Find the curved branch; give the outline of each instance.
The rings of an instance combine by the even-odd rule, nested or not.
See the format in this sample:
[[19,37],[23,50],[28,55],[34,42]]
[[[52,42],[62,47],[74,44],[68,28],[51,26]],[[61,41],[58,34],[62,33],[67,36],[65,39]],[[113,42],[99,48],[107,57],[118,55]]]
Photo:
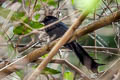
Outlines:
[[[42,56],[48,52],[48,50],[49,52],[51,48],[56,44],[58,40],[56,40],[54,41],[49,44],[37,49],[33,51],[27,55],[14,62],[9,65],[5,67],[0,69],[0,79],[4,77],[17,70],[25,68],[23,67],[30,62],[31,62],[37,59],[41,56]],[[73,38],[69,41],[71,41],[77,38],[78,37],[80,37],[86,34],[101,28],[112,23],[113,22],[114,22],[120,19],[120,10],[115,12],[114,12],[111,14],[102,18],[99,20],[87,25],[87,26],[84,27],[80,29],[78,29],[72,37]],[[21,65],[21,67],[15,66],[13,65]]]

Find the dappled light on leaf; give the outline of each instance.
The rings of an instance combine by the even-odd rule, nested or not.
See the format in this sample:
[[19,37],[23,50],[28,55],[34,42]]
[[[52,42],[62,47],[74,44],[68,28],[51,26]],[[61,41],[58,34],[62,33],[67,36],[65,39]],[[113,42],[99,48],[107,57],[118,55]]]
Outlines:
[[93,6],[94,8],[99,5],[95,5],[99,3],[96,3],[100,1],[101,0],[72,0],[73,5],[78,9],[81,10],[87,10],[85,9],[93,10]]
[[13,32],[15,33],[13,34],[22,35],[26,34],[30,32],[31,32],[31,30],[26,28],[22,25],[20,26],[16,26],[18,27],[14,28]]
[[65,72],[64,75],[64,79],[67,80],[73,80],[74,76],[75,75],[71,72]]

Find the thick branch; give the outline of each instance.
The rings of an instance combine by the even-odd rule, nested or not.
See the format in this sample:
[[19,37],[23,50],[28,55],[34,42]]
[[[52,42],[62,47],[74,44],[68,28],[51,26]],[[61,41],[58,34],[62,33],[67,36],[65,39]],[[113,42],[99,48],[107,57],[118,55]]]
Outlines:
[[[41,72],[47,65],[56,54],[58,51],[60,47],[61,49],[61,45],[62,46],[69,40],[71,36],[79,26],[89,13],[87,9],[86,11],[81,14],[80,16],[75,22],[67,31],[63,36],[58,42],[57,44],[56,42],[56,44],[51,50],[48,55],[48,57],[44,58],[46,59],[41,62],[41,63],[35,70],[27,80],[35,80],[37,77]],[[85,76],[86,80],[90,80],[84,73],[83,74],[81,70],[81,73]]]
[[[37,59],[41,56],[42,56],[50,50],[55,44],[55,42],[56,44],[58,40],[56,40],[50,43],[51,44],[46,45],[41,48],[39,48],[33,51],[27,55],[18,60],[13,63],[12,63],[8,66],[1,69],[0,70],[0,79],[8,75],[16,70],[21,69],[23,69],[26,64],[28,64],[28,63]],[[75,39],[80,36],[80,37],[88,33],[96,30],[110,24],[115,21],[119,20],[120,18],[120,10],[118,11],[117,11],[112,14],[108,16],[106,16],[97,21],[90,24],[82,28],[77,30],[73,36],[71,41]],[[19,65],[24,66],[22,67],[18,67],[13,65],[15,64]],[[1,75],[4,74],[6,75]],[[7,72],[9,73],[6,73]]]
[[99,20],[87,25],[86,27],[85,25],[82,29],[78,29],[74,35],[73,36],[71,40],[69,41],[75,40],[77,38],[92,32],[105,26],[111,24],[111,23],[119,20],[120,18],[120,10],[118,11],[117,11],[105,17],[101,18],[99,19],[101,20]]

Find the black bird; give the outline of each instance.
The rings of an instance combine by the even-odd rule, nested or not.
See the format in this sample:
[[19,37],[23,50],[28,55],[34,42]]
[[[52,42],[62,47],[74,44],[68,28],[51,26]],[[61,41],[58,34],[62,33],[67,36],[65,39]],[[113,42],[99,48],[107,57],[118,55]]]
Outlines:
[[[88,55],[88,54],[82,47],[78,42],[74,41],[71,42],[64,45],[65,47],[70,49],[74,51],[76,55],[79,59],[82,64],[86,66],[86,67],[94,72],[97,72],[97,69],[99,65],[102,65],[97,63],[96,63],[92,57]],[[64,34],[68,29],[68,27],[62,22],[60,22],[56,24],[45,29],[46,33],[51,37],[55,37],[54,38],[53,40],[54,40],[64,35]],[[58,20],[59,19],[53,16],[46,16],[42,22],[46,25],[47,25],[54,22]]]

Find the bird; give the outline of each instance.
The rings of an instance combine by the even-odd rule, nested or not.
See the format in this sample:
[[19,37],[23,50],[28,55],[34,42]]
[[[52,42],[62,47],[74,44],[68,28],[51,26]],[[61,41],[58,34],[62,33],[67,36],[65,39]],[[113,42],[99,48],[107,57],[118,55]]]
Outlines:
[[[74,40],[75,41],[70,42],[65,44],[64,47],[69,49],[73,51],[74,51],[74,52],[78,58],[79,60],[82,64],[83,65],[85,66],[93,72],[98,73],[98,66],[103,65],[96,62],[95,63],[95,59],[92,58],[84,49],[78,42]],[[47,33],[50,38],[54,37],[53,38],[53,40],[57,39],[63,36],[64,34],[68,29],[67,25],[66,24],[62,22],[59,22],[49,27],[45,28],[45,32]],[[48,25],[60,19],[56,18],[58,17],[52,16],[47,16],[41,21],[45,24],[43,25]]]

